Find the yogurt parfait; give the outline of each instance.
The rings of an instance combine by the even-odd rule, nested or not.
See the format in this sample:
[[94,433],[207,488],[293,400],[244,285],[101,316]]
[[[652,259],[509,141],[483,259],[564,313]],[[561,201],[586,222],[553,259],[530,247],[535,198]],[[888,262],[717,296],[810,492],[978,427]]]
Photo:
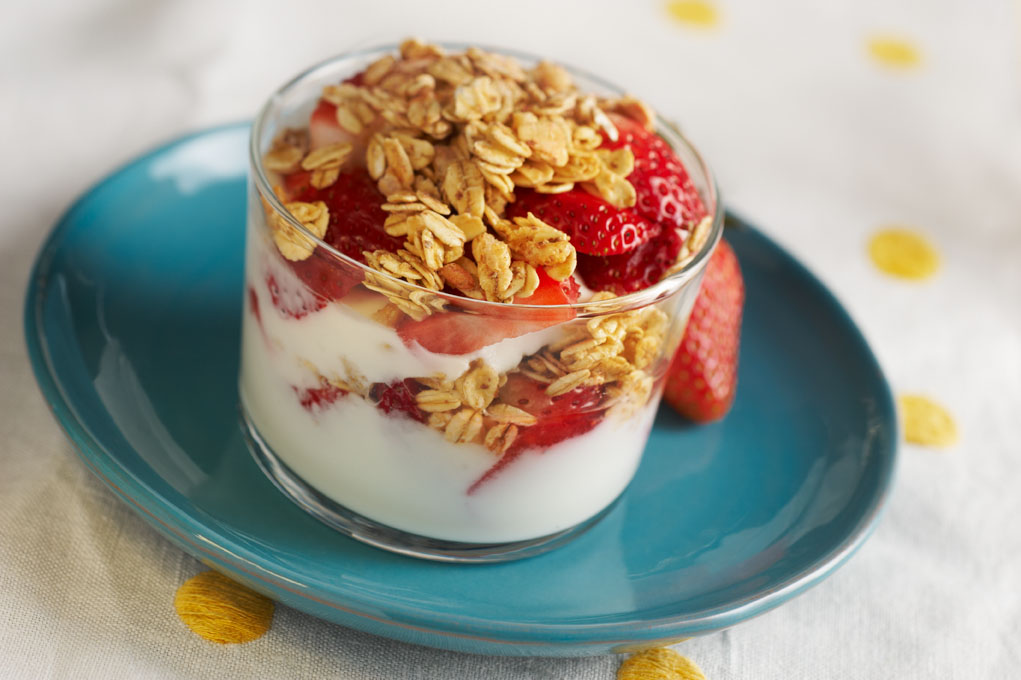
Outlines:
[[547,61],[507,56],[473,48],[458,52],[408,39],[397,48],[343,56],[310,69],[275,93],[253,125],[240,388],[244,419],[256,458],[279,488],[310,513],[356,538],[392,551],[443,560],[490,561],[525,556],[554,547],[594,522],[620,497],[636,471],[658,406],[667,369],[695,299],[706,260],[720,236],[722,218],[711,174],[689,143],[638,99]]

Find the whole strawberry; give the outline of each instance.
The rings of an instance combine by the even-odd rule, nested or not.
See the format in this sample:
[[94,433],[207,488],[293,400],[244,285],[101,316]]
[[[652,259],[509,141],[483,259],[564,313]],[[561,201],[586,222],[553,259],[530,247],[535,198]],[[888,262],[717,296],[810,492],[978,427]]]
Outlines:
[[740,330],[744,295],[744,285],[737,257],[728,243],[721,240],[707,265],[700,291],[693,308],[680,346],[672,361],[665,384],[664,399],[682,415],[695,422],[704,423],[722,419],[730,409],[736,390]]

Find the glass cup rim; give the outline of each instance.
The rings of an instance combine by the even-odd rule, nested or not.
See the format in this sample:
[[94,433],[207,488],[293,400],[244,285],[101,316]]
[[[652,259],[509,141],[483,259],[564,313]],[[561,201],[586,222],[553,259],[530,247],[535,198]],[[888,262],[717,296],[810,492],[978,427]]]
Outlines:
[[[263,129],[278,99],[322,70],[344,61],[396,52],[400,44],[391,43],[344,52],[322,60],[303,70],[273,91],[259,110],[252,125],[249,140],[249,162],[259,194],[289,225],[339,261],[390,281],[409,291],[423,291],[456,304],[469,302],[483,310],[491,306],[494,313],[511,313],[515,310],[570,309],[580,312],[582,316],[641,308],[676,293],[704,268],[722,235],[724,220],[724,212],[715,175],[701,153],[680,130],[676,124],[655,113],[655,129],[658,135],[663,129],[668,132],[667,143],[672,136],[691,153],[706,179],[708,197],[713,205],[711,229],[703,246],[695,256],[681,268],[647,288],[608,299],[555,305],[538,305],[478,300],[423,287],[375,269],[344,254],[312,233],[293,217],[273,190],[263,167],[260,140]],[[540,61],[543,57],[518,50],[456,42],[435,43],[444,49],[463,50],[473,46],[488,51],[529,61]],[[625,94],[625,90],[601,77],[558,60],[559,65],[575,76],[579,76],[619,95]]]

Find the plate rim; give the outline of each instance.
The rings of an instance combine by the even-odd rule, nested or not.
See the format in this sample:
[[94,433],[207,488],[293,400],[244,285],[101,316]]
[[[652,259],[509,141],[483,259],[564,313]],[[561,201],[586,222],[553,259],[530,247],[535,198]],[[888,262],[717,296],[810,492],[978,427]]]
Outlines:
[[[898,460],[900,427],[887,377],[861,329],[830,289],[786,248],[728,210],[727,222],[737,223],[777,250],[798,276],[810,281],[864,350],[863,358],[874,366],[879,388],[879,413],[891,426],[891,437],[872,496],[858,521],[836,546],[778,584],[734,602],[690,614],[631,620],[544,623],[504,621],[399,605],[390,599],[372,600],[332,591],[330,601],[300,588],[289,587],[286,582],[302,584],[301,574],[277,564],[286,576],[266,566],[266,556],[253,552],[219,529],[228,526],[211,517],[212,523],[193,516],[187,497],[179,496],[186,506],[167,498],[119,463],[118,457],[92,435],[84,422],[77,417],[61,386],[48,354],[40,310],[54,255],[80,207],[108,183],[174,148],[205,137],[248,130],[249,122],[233,122],[206,128],[173,138],[115,167],[87,188],[64,210],[41,245],[30,270],[23,316],[25,338],[32,370],[46,403],[87,467],[122,500],[155,529],[198,559],[211,558],[226,568],[240,572],[275,591],[284,591],[297,598],[336,609],[349,615],[434,636],[473,640],[503,647],[523,645],[577,646],[610,648],[634,642],[712,632],[769,611],[825,579],[851,557],[872,534],[888,502]],[[386,609],[385,618],[365,609]],[[312,589],[323,589],[313,578]]]

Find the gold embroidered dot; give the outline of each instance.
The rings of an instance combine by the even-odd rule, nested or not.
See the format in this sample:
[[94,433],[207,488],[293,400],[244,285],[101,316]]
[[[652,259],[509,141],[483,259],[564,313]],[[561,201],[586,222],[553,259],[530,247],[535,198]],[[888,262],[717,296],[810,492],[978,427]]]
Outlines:
[[270,626],[274,611],[273,601],[230,579],[215,571],[205,571],[185,582],[177,591],[174,602],[178,616],[195,633],[204,639],[223,644],[251,642],[265,634]]
[[689,659],[668,648],[658,648],[637,653],[622,663],[617,672],[617,680],[706,680],[705,676],[696,664]]
[[937,271],[940,260],[938,252],[922,235],[908,229],[900,228],[886,228],[874,234],[868,245],[869,254],[874,264],[885,273],[903,278],[920,280],[929,277]]
[[917,395],[902,395],[899,400],[903,420],[904,434],[907,441],[924,446],[945,447],[950,445],[957,441],[957,428],[952,416],[940,405],[923,396]]
[[671,17],[682,24],[700,27],[711,27],[716,25],[718,21],[718,14],[713,4],[700,0],[675,0],[667,4],[667,10]]
[[883,67],[894,69],[910,69],[921,64],[921,55],[919,51],[912,43],[900,38],[889,36],[874,36],[867,41],[867,49],[871,57]]

